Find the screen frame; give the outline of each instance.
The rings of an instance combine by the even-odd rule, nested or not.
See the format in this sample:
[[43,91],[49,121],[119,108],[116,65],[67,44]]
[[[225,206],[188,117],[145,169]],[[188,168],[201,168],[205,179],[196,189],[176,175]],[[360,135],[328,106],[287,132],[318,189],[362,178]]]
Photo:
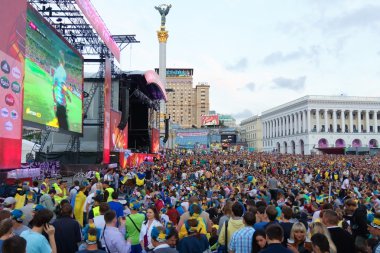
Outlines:
[[[67,41],[65,37],[54,28],[30,3],[27,3],[26,22],[26,26],[29,26],[28,19],[27,20],[28,15],[28,11],[34,12],[34,16],[35,15],[40,18],[43,24],[49,29],[69,48],[78,56],[79,56],[82,62],[82,70],[81,87],[82,91],[81,95],[82,107],[82,116],[81,133],[62,129],[53,127],[24,119],[24,108],[23,110],[23,125],[29,127],[37,128],[43,130],[60,133],[70,135],[83,137],[83,133],[84,127],[83,123],[84,117],[84,100],[83,96],[84,86],[84,58],[82,54],[71,44]],[[25,36],[25,42],[27,37]],[[24,107],[24,101],[22,106]],[[25,86],[25,83],[22,84]],[[25,92],[24,95],[25,97]]]

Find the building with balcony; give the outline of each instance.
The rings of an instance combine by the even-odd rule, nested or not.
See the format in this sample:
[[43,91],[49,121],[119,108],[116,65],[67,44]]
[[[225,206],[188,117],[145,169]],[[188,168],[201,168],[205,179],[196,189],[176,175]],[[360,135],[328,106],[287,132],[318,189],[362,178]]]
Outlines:
[[321,96],[305,96],[298,99],[273,108],[263,112],[261,117],[263,128],[263,150],[270,152],[274,151],[282,153],[305,154],[310,154],[313,150],[331,148],[360,148],[365,147],[372,148],[376,148],[380,139],[380,126],[379,122],[380,102],[380,97]]

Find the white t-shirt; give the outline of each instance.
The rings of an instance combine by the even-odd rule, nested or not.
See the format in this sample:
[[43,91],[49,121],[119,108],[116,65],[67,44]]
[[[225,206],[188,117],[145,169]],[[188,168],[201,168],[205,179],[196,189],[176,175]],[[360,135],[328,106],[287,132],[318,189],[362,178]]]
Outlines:
[[85,202],[84,205],[84,210],[87,211],[86,209],[87,203],[89,207],[88,211],[90,211],[92,206],[93,206],[94,202],[93,198],[95,195],[95,193],[90,193],[87,197]]
[[182,201],[181,206],[185,208],[186,212],[189,208],[189,202],[183,202]]
[[310,174],[306,174],[304,178],[305,182],[305,183],[310,184],[311,183],[312,175]]
[[106,223],[105,224],[104,215],[99,215],[95,217],[94,218],[94,222],[95,226],[97,229],[101,229],[103,231],[104,228]]
[[341,187],[341,189],[344,189],[345,190],[349,188],[349,180],[347,177],[346,180],[345,178]]
[[312,218],[312,222],[314,222],[318,219],[320,218],[320,212],[322,211],[318,210],[316,211],[315,211]]

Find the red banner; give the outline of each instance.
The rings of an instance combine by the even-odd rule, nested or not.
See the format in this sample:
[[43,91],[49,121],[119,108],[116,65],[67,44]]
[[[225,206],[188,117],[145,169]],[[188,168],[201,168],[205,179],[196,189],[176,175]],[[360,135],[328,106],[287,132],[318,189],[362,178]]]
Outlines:
[[79,8],[80,8],[84,15],[91,24],[108,48],[112,53],[117,60],[119,63],[120,61],[120,50],[118,46],[114,40],[113,39],[110,33],[105,24],[101,18],[92,4],[89,0],[76,0],[76,2]]
[[0,112],[0,169],[20,168],[21,164],[22,132],[23,91],[24,67],[25,40],[26,32],[26,10],[27,4],[25,0],[6,0],[2,2],[0,12],[0,21],[1,25],[0,34]]
[[110,142],[111,140],[110,146],[112,151],[116,152],[118,151],[123,152],[127,149],[128,145],[128,126],[125,127],[123,131],[118,128],[118,124],[120,123],[121,117],[121,112],[111,110],[111,122],[110,127],[111,131],[111,135]]
[[157,153],[159,152],[160,140],[160,133],[159,129],[153,128],[152,127],[151,142],[151,153]]
[[110,161],[110,144],[111,140],[110,136],[111,134],[110,129],[111,115],[110,117],[111,111],[111,83],[112,79],[111,72],[111,64],[110,59],[106,56],[105,63],[105,74],[104,95],[104,124],[103,141],[104,139],[103,148],[103,163],[107,165]]
[[217,115],[205,115],[201,116],[201,125],[204,126],[214,126],[219,125],[219,116]]

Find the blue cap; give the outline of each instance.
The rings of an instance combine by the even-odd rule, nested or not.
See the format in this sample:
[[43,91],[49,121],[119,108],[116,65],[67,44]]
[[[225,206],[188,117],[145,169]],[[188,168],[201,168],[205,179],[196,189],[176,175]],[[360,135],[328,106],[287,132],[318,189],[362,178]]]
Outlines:
[[11,213],[11,215],[12,219],[16,220],[18,222],[23,222],[24,216],[23,217],[23,213],[22,211],[18,209],[14,209]]
[[46,208],[42,205],[38,204],[34,206],[33,210],[35,211],[39,211],[44,209]]

